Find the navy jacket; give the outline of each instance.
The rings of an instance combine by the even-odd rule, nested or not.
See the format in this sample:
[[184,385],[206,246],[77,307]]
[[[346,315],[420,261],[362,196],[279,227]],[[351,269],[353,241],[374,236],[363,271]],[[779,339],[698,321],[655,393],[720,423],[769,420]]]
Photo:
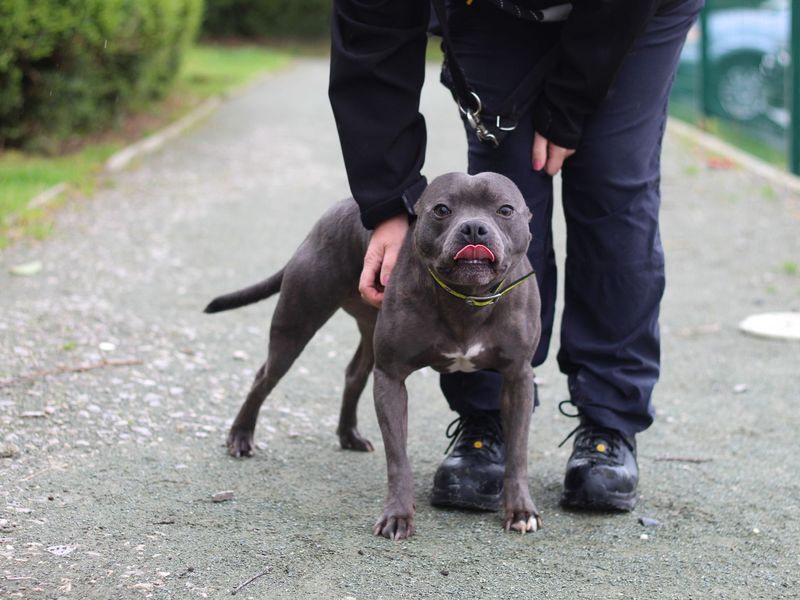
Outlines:
[[[332,47],[329,94],[339,135],[351,191],[361,210],[362,222],[370,229],[387,218],[410,211],[427,182],[420,172],[425,158],[426,132],[424,118],[419,112],[419,99],[425,71],[425,53],[430,10],[429,0],[333,0]],[[554,143],[567,148],[577,148],[584,120],[603,100],[623,59],[637,36],[656,12],[666,10],[682,0],[573,0],[573,9],[562,28],[557,64],[545,81],[542,92],[534,106],[535,129]],[[520,5],[538,8],[554,4],[553,0],[517,0]]]

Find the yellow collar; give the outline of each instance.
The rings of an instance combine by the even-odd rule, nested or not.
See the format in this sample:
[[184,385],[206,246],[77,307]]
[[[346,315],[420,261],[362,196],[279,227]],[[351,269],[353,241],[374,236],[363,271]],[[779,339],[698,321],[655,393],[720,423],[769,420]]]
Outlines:
[[498,290],[505,280],[501,280],[495,288],[493,292],[484,296],[473,296],[463,294],[449,287],[429,268],[429,272],[436,283],[443,289],[455,297],[464,300],[469,306],[482,307],[496,303],[501,297],[516,287],[535,274],[534,270],[517,280],[501,291]]

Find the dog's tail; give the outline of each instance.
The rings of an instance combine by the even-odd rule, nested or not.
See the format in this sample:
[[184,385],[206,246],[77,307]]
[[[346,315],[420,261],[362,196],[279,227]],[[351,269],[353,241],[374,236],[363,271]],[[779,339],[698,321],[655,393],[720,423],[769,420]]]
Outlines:
[[267,278],[267,279],[246,288],[220,296],[212,300],[204,310],[205,313],[215,313],[233,309],[252,304],[265,299],[279,292],[284,274],[284,268]]

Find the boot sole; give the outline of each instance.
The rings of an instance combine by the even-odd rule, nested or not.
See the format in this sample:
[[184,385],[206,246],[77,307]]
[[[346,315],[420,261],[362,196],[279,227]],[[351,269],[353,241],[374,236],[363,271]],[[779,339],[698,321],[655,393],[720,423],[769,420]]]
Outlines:
[[467,491],[459,487],[453,487],[446,490],[433,490],[430,501],[433,506],[448,508],[453,508],[473,510],[497,512],[500,508],[502,494],[480,494],[473,491]]
[[562,494],[560,501],[561,505],[566,508],[591,511],[605,511],[630,512],[636,505],[638,498],[636,491],[625,494],[605,492],[602,497],[591,496],[584,490],[565,490]]

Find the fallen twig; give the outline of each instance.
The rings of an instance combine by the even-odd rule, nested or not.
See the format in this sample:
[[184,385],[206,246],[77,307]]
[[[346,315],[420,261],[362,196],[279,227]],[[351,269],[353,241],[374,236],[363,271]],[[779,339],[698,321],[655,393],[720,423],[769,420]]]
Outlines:
[[698,464],[702,463],[711,462],[714,460],[711,458],[687,457],[661,456],[663,457],[643,457],[648,458],[656,462],[678,462]]
[[51,465],[39,471],[33,473],[19,480],[22,482],[26,482],[40,475],[53,470],[63,470],[65,465]]
[[141,359],[104,359],[98,362],[81,364],[73,366],[60,366],[53,369],[37,371],[29,374],[5,380],[0,380],[0,387],[7,387],[24,381],[31,380],[68,373],[78,373],[106,367],[131,366],[140,365],[144,363]]
[[244,582],[234,589],[231,593],[231,595],[235,595],[242,589],[259,578],[269,573],[271,568],[269,565],[266,569]]

